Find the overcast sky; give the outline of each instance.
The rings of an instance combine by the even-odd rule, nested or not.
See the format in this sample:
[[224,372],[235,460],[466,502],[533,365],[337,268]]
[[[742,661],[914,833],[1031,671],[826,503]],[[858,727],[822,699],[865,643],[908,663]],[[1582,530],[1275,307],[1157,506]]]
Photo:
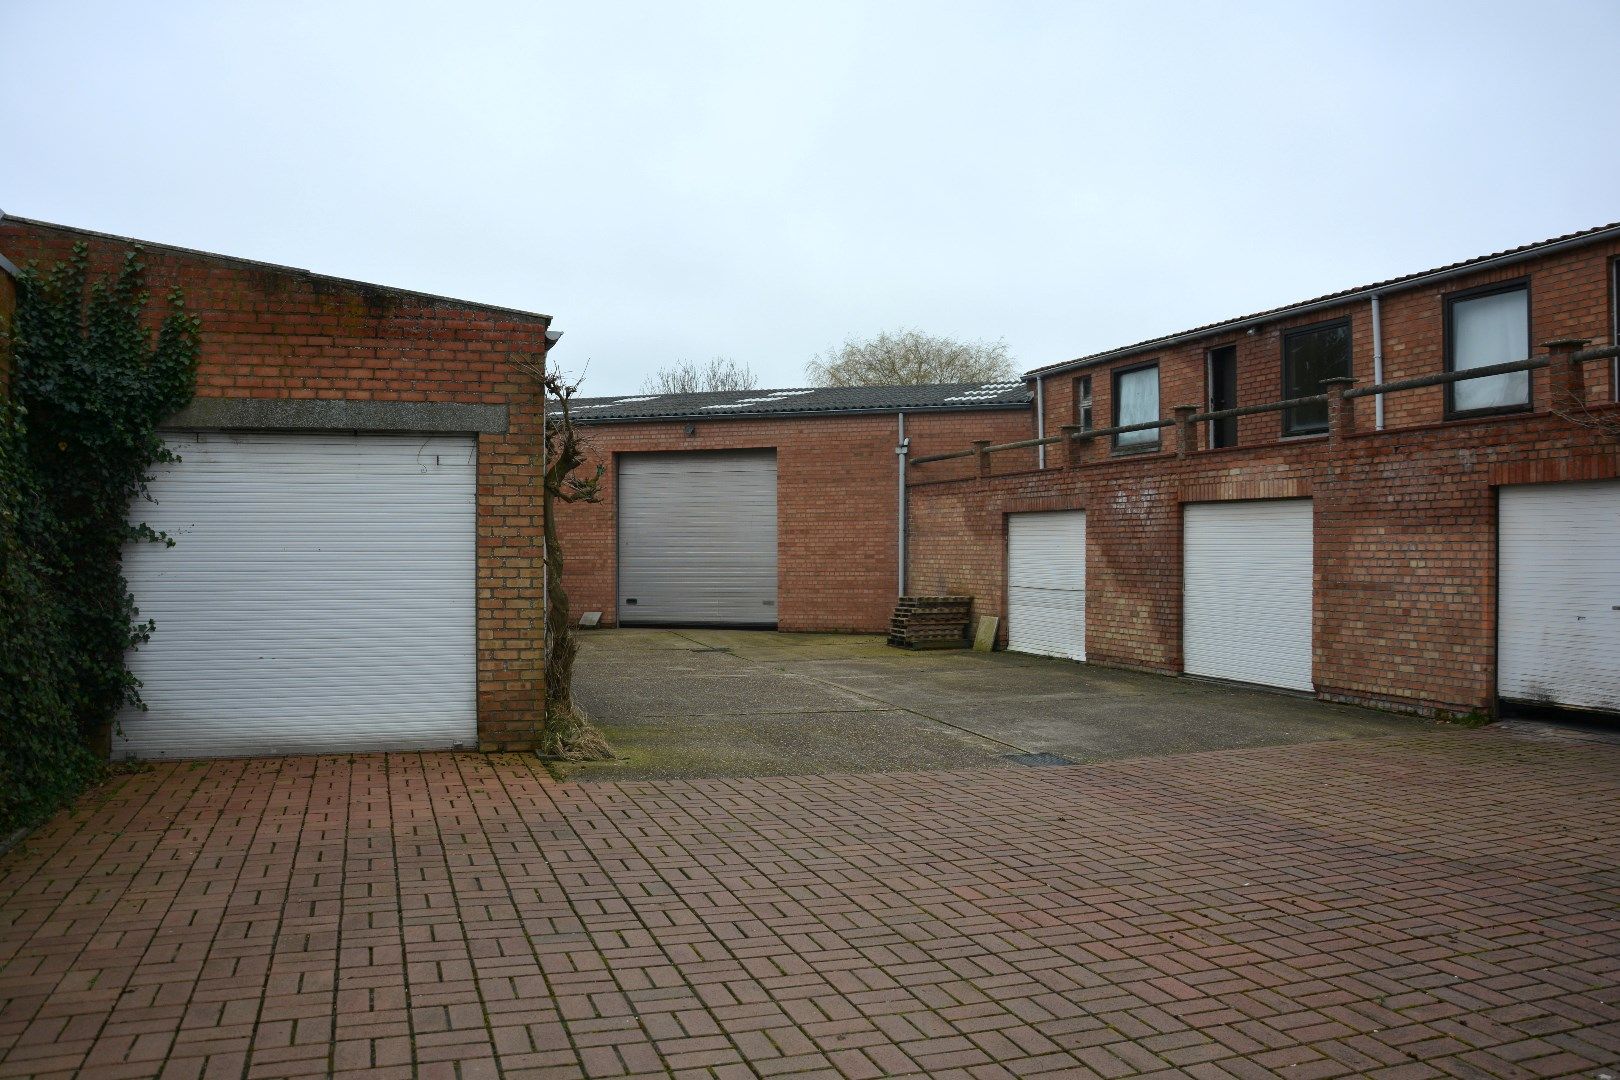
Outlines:
[[1021,369],[1620,219],[1620,2],[1312,3],[795,3],[88,3],[0,0],[4,132],[0,208],[9,213],[548,313],[566,336],[553,360],[575,371],[589,361],[588,394],[630,392],[663,363],[725,355],[754,367],[767,387],[800,385],[806,359],[848,337],[904,325],[968,339],[1006,339]]

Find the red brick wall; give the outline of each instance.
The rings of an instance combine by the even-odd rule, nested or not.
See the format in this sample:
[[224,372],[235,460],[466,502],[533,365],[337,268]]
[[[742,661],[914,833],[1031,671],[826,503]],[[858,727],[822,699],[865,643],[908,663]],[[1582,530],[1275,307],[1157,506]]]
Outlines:
[[[574,612],[601,611],[606,624],[615,617],[615,455],[637,452],[775,448],[778,472],[778,619],[781,630],[881,632],[887,627],[897,591],[897,418],[888,413],[864,416],[698,420],[693,436],[683,434],[687,421],[582,424],[596,461],[606,465],[600,503],[560,507],[558,526],[565,552],[565,583]],[[955,449],[981,437],[1003,443],[1030,437],[1032,422],[1029,409],[906,414],[906,430],[914,456]],[[1035,459],[1029,451],[998,455],[997,469],[1028,469]],[[976,465],[970,460],[941,464],[947,475],[971,475]]]
[[[1102,444],[1087,451],[1080,465],[980,481],[930,481],[926,466],[912,470],[911,581],[913,590],[972,593],[986,611],[1005,615],[1005,514],[1027,509],[1087,510],[1087,655],[1093,661],[1173,672],[1181,670],[1181,505],[1186,502],[1311,495],[1315,501],[1316,593],[1315,680],[1322,695],[1415,709],[1464,712],[1493,707],[1495,678],[1495,487],[1502,484],[1620,477],[1620,443],[1545,412],[1548,371],[1535,371],[1534,414],[1444,423],[1442,391],[1432,388],[1388,396],[1385,432],[1372,432],[1372,400],[1357,401],[1359,433],[1335,444],[1325,436],[1281,441],[1278,413],[1243,418],[1238,447],[1176,457],[1171,429],[1159,454],[1117,458]],[[1530,274],[1533,340],[1564,336],[1609,340],[1608,261],[1615,247],[1594,247],[1450,283],[1444,292]],[[1385,298],[1386,379],[1402,378],[1443,369],[1441,290]],[[1280,327],[1332,318],[1329,311],[1238,340],[1241,405],[1280,398]],[[1204,342],[1162,353],[1162,407],[1201,403]],[[1370,382],[1370,330],[1365,303],[1345,308],[1353,321],[1355,375]],[[1589,402],[1612,400],[1607,363],[1584,364]],[[1048,380],[1048,432],[1069,416],[1070,402]],[[1093,379],[1097,424],[1107,425],[1105,368]],[[1613,419],[1620,406],[1600,405]]]
[[11,347],[9,335],[11,318],[15,311],[16,295],[15,283],[9,273],[0,268],[0,397],[9,394],[9,383],[11,355]]
[[[154,315],[161,314],[161,300],[176,283],[185,290],[187,307],[202,318],[203,342],[197,396],[501,404],[509,406],[509,433],[478,438],[478,705],[480,741],[489,748],[518,748],[526,743],[539,690],[540,514],[531,461],[538,430],[538,401],[512,366],[514,356],[544,354],[547,320],[191,252],[146,245],[143,253]],[[125,242],[57,227],[0,219],[0,252],[19,265],[64,259],[77,239],[89,242],[97,272],[114,269],[128,246]]]
[[[1444,367],[1443,305],[1447,296],[1483,284],[1529,278],[1532,343],[1573,335],[1609,340],[1609,261],[1620,254],[1620,241],[1567,251],[1419,289],[1386,295],[1380,303],[1386,382],[1441,371]],[[1232,344],[1238,351],[1238,406],[1260,404],[1282,399],[1281,338],[1287,330],[1348,317],[1351,321],[1353,375],[1360,384],[1374,383],[1370,302],[1364,300],[1307,315],[1278,319],[1250,334],[1245,331],[1220,333],[1169,349],[1145,350],[1095,366],[1045,377],[1045,434],[1058,434],[1061,425],[1073,423],[1074,383],[1083,375],[1091,375],[1096,428],[1112,425],[1112,370],[1154,360],[1160,364],[1160,415],[1169,418],[1175,405],[1207,405],[1205,355],[1209,349]],[[1386,427],[1433,423],[1444,420],[1444,390],[1438,387],[1386,396]],[[1281,436],[1281,414],[1269,413],[1239,418],[1239,446],[1275,441]],[[1613,400],[1610,364],[1586,365],[1588,385],[1598,400]],[[1532,372],[1532,402],[1540,407],[1547,399],[1547,371]],[[1084,450],[1087,460],[1111,455],[1104,439]],[[1369,399],[1362,404],[1370,426],[1373,406]]]

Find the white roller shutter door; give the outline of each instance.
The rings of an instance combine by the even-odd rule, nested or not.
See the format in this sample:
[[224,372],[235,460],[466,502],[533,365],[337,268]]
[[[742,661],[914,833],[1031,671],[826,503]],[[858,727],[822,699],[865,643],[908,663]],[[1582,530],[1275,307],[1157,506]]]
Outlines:
[[1312,690],[1313,523],[1310,499],[1191,504],[1184,506],[1184,669],[1187,673],[1300,690]]
[[475,660],[475,441],[470,437],[384,435],[203,433],[164,436],[183,460],[158,468],[150,490],[155,503],[137,503],[131,516],[173,536],[176,547],[133,543],[125,552],[125,571],[142,618],[154,618],[157,632],[129,658],[149,711],[124,713],[114,748],[117,755],[156,758],[439,748],[476,745]]
[[1620,712],[1620,481],[1503,487],[1499,492],[1499,546],[1498,693],[1508,699]]
[[1015,651],[1085,660],[1085,572],[1086,518],[1083,511],[1016,513],[1008,516],[1008,648]]
[[633,453],[620,457],[618,468],[618,617],[621,625],[775,625],[777,621],[777,480],[775,451]]

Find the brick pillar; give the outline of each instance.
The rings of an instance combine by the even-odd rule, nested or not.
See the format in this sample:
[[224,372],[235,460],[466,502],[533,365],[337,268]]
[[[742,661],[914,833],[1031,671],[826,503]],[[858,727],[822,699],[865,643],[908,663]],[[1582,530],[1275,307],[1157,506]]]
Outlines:
[[1549,408],[1556,413],[1585,409],[1584,375],[1582,365],[1574,360],[1574,353],[1590,344],[1591,339],[1573,338],[1561,338],[1542,342],[1541,346],[1547,350],[1550,358],[1549,371]]
[[977,467],[977,475],[981,477],[988,477],[991,473],[991,457],[987,449],[991,444],[990,440],[975,440],[973,444],[975,451]]
[[1061,439],[1060,444],[1062,451],[1059,463],[1060,468],[1072,468],[1080,463],[1083,450],[1085,443],[1077,438],[1082,429],[1079,425],[1063,425],[1060,429]]
[[1355,379],[1348,377],[1336,377],[1323,380],[1322,384],[1327,395],[1329,434],[1329,443],[1338,443],[1356,431],[1355,408],[1355,398],[1345,398],[1345,393],[1355,385]]
[[1176,456],[1183,459],[1190,453],[1198,449],[1197,436],[1197,426],[1190,419],[1198,412],[1198,406],[1182,405],[1173,408],[1176,436]]

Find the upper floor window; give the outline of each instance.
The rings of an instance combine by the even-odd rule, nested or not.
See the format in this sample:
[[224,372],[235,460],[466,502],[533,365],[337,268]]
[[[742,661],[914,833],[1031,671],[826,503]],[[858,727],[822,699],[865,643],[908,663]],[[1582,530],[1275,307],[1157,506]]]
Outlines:
[[[1234,344],[1211,349],[1206,353],[1207,373],[1207,406],[1212,413],[1237,407],[1237,349]],[[1208,424],[1210,445],[1212,449],[1237,445],[1237,417],[1228,417]]]
[[[1529,294],[1526,283],[1516,282],[1462,292],[1446,299],[1446,370],[1457,371],[1523,360],[1530,357]],[[1447,415],[1485,414],[1526,409],[1530,406],[1530,376],[1527,370],[1451,383],[1447,388]]]
[[[1611,261],[1611,327],[1610,344],[1620,343],[1620,258]],[[1616,401],[1620,401],[1620,356],[1611,360],[1611,394]]]
[[1074,422],[1081,430],[1091,430],[1093,426],[1092,376],[1088,374],[1078,377],[1074,382],[1074,408],[1073,412]]
[[[1159,371],[1157,362],[1124,369],[1116,369],[1113,374],[1113,426],[1122,426],[1151,422],[1159,419]],[[1114,445],[1117,450],[1138,451],[1156,449],[1159,443],[1159,430],[1155,428],[1114,435]]]
[[[1347,319],[1286,332],[1283,338],[1283,398],[1290,399],[1319,395],[1324,392],[1323,382],[1328,379],[1351,376],[1351,325]],[[1328,411],[1326,402],[1289,408],[1284,412],[1283,435],[1320,434],[1328,430]]]

